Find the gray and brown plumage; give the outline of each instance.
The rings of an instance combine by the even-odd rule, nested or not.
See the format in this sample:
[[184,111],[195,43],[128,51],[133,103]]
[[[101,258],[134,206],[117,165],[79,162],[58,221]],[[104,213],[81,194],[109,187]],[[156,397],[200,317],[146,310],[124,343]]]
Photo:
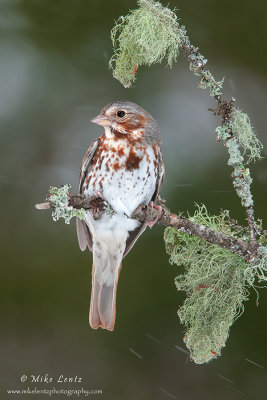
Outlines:
[[118,280],[122,259],[130,250],[147,225],[131,218],[133,212],[139,205],[147,205],[156,199],[163,180],[164,170],[164,165],[160,147],[161,142],[159,127],[150,114],[136,104],[128,101],[118,101],[108,105],[91,121],[104,127],[104,133],[91,144],[82,162],[80,174],[79,193],[94,197],[101,197],[109,203],[115,213],[111,216],[104,213],[97,221],[91,211],[86,212],[86,218],[82,221],[77,218],[77,231],[78,239],[81,250],[88,248],[93,254],[92,281],[92,288],[89,321],[92,328],[101,327],[110,330],[114,329],[116,309],[116,293]]

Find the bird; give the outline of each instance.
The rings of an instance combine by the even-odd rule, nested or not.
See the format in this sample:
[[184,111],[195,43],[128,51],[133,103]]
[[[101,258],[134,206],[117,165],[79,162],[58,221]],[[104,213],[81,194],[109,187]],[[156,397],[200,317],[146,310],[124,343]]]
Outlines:
[[81,164],[79,183],[79,193],[92,198],[100,198],[107,203],[113,210],[112,214],[104,212],[97,220],[92,210],[87,210],[83,219],[76,218],[77,235],[80,248],[83,252],[87,247],[93,254],[91,298],[89,316],[89,324],[94,329],[101,328],[114,331],[116,312],[116,296],[118,280],[123,258],[127,255],[139,237],[149,225],[148,221],[141,222],[130,217],[138,206],[151,204],[157,208],[155,204],[164,176],[164,162],[161,150],[161,139],[160,128],[152,116],[141,107],[131,101],[116,101],[103,108],[100,114],[90,121],[104,127],[104,133],[93,141],[86,153]]

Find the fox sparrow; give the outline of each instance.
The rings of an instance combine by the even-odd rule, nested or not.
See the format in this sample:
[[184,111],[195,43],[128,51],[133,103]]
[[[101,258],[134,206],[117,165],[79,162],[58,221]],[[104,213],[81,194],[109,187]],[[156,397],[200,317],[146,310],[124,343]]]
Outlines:
[[164,165],[160,147],[160,130],[157,124],[150,114],[136,104],[128,101],[119,101],[107,105],[98,116],[91,121],[104,127],[104,133],[91,144],[82,162],[80,174],[79,193],[92,197],[101,197],[115,210],[112,216],[103,213],[100,219],[95,219],[93,211],[87,211],[84,221],[77,219],[77,232],[79,244],[82,251],[87,247],[93,252],[92,283],[92,288],[89,321],[92,328],[101,327],[110,330],[114,329],[116,309],[116,293],[118,280],[122,259],[130,250],[138,238],[146,228],[147,222],[142,223],[130,217],[134,210],[141,205],[147,205],[157,197],[164,176]]

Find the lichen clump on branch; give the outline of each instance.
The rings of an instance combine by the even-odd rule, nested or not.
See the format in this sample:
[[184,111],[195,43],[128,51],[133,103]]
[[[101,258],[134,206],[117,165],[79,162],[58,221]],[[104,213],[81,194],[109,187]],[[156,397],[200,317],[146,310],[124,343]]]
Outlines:
[[68,197],[69,191],[71,186],[67,184],[59,188],[55,187],[51,187],[49,191],[50,195],[48,200],[53,204],[54,209],[52,213],[52,217],[54,221],[58,221],[62,217],[67,225],[70,223],[71,218],[76,217],[83,219],[84,217],[84,209],[76,209],[68,204]]
[[247,160],[246,162],[248,165],[251,161],[255,161],[262,158],[263,145],[262,144],[256,135],[250,121],[250,119],[247,114],[238,109],[234,108],[232,112],[232,130],[233,134],[237,136],[240,143],[243,149],[243,154],[247,156]]
[[237,194],[241,200],[241,204],[246,207],[253,206],[253,199],[251,191],[251,186],[252,180],[249,168],[245,168],[245,165],[262,158],[262,154],[263,146],[254,131],[249,118],[247,114],[233,107],[232,108],[229,120],[222,125],[216,128],[217,138],[224,143],[228,150],[229,156],[228,165],[232,166],[234,170],[232,174],[234,186]]
[[113,76],[117,79],[126,87],[130,87],[135,78],[136,71],[138,66],[159,63],[166,57],[168,65],[171,67],[176,60],[179,53],[179,48],[184,40],[184,32],[180,27],[175,13],[167,7],[163,7],[159,2],[155,2],[151,0],[138,0],[139,8],[130,12],[126,17],[120,17],[111,33],[114,50],[114,54],[110,61],[110,65],[113,70]]
[[[259,276],[258,266],[254,269],[249,267],[242,257],[199,238],[187,234],[172,228],[166,228],[164,236],[167,252],[170,256],[170,263],[185,267],[185,271],[176,278],[175,282],[177,289],[186,292],[187,297],[178,311],[178,315],[181,321],[186,327],[184,340],[195,363],[201,364],[219,356],[229,335],[230,327],[243,310],[243,303],[248,297],[248,287],[253,286],[255,278]],[[205,206],[198,206],[194,216],[190,219],[227,235],[245,239],[246,233],[231,226],[224,213],[217,216],[209,216]],[[266,273],[260,268],[262,275],[266,281]]]

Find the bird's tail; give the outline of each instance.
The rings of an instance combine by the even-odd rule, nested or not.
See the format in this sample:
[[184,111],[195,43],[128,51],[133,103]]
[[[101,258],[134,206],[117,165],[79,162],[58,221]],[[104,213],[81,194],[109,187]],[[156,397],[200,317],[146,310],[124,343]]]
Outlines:
[[112,255],[102,252],[100,257],[99,251],[93,248],[93,256],[92,279],[92,287],[90,308],[89,319],[90,325],[93,329],[97,329],[99,327],[110,330],[114,329],[116,313],[116,294],[119,274],[121,267],[122,254]]

